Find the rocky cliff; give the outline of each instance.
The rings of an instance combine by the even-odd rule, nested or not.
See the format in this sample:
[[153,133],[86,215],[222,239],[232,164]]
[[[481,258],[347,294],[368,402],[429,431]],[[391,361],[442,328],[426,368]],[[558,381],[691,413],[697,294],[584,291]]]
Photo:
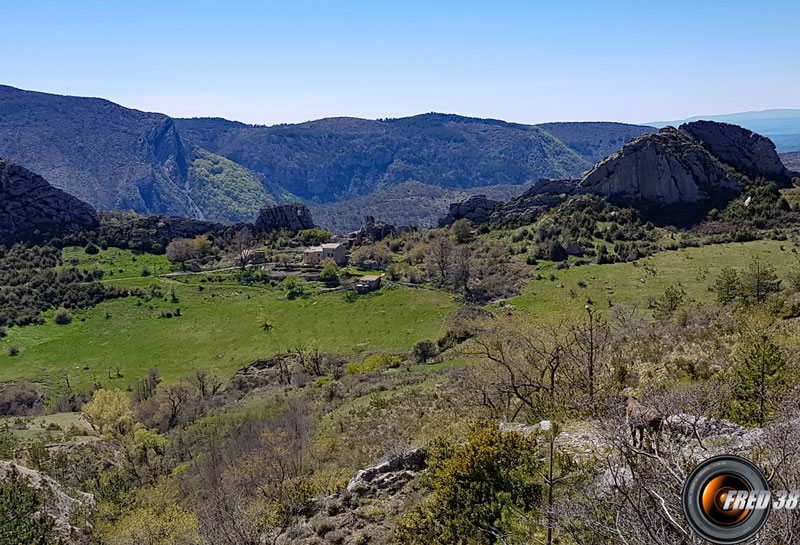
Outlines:
[[494,210],[500,203],[486,197],[486,195],[475,195],[463,202],[450,204],[448,215],[439,220],[439,227],[452,225],[453,222],[458,219],[466,219],[475,224],[486,223]]
[[31,239],[44,239],[57,236],[67,229],[94,228],[99,225],[98,215],[92,207],[76,198],[52,186],[42,177],[10,161],[0,159],[0,243],[8,244]]
[[778,156],[774,143],[769,139],[754,132],[736,125],[707,121],[698,121],[681,125],[680,130],[690,135],[699,142],[713,155],[736,170],[751,177],[762,176],[768,179],[786,183],[790,182],[790,175]]
[[715,122],[697,122],[683,125],[680,129],[665,127],[656,133],[643,135],[630,141],[619,151],[602,160],[580,180],[542,180],[520,197],[502,206],[488,218],[492,222],[503,222],[514,218],[535,216],[572,196],[584,194],[599,195],[618,205],[637,207],[653,220],[674,224],[694,222],[704,217],[711,208],[721,208],[742,191],[748,179],[755,184],[759,177],[787,183],[790,174],[783,165],[770,140],[739,127]]
[[285,229],[291,231],[296,231],[313,228],[314,226],[310,211],[306,205],[298,203],[268,206],[261,209],[255,222],[255,230],[262,232],[268,232]]
[[582,180],[577,188],[577,192],[591,193],[628,203],[645,202],[652,205],[668,205],[680,203],[692,203],[713,199],[718,196],[735,194],[742,190],[737,181],[732,179],[718,160],[691,138],[689,134],[671,127],[667,127],[654,134],[645,135],[626,144],[621,150],[598,163]]
[[165,115],[129,109],[103,99],[65,96],[28,91],[0,85],[0,155],[42,175],[52,184],[98,209],[133,210],[137,212],[229,221],[252,220],[260,206],[288,201],[285,191],[277,189],[246,169],[220,157],[185,143],[178,132],[174,120]]

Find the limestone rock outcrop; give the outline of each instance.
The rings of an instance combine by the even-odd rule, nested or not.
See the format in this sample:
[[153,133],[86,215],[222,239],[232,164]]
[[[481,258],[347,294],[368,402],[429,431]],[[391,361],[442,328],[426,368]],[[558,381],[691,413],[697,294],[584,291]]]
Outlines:
[[603,197],[615,204],[639,208],[649,217],[670,223],[689,223],[702,219],[712,207],[722,208],[745,189],[736,171],[754,180],[758,176],[781,182],[789,181],[789,173],[780,161],[771,140],[736,126],[711,122],[697,122],[684,125],[680,129],[665,127],[656,133],[643,135],[628,142],[622,149],[596,164],[581,180],[542,180],[520,197],[502,206],[490,216],[490,222],[505,222],[515,218],[536,216],[570,198],[580,195],[595,195]]
[[776,151],[775,145],[771,140],[754,132],[736,125],[709,121],[697,121],[681,125],[680,130],[690,135],[699,142],[713,155],[736,170],[751,177],[762,176],[768,179],[786,183],[790,182],[790,174],[786,169]]
[[722,164],[687,134],[672,127],[666,127],[657,133],[643,136],[629,142],[621,150],[597,164],[580,182],[577,192],[590,193],[629,202],[643,201],[660,206],[681,203],[694,203],[712,198],[723,193],[731,196],[739,193],[742,189],[738,183],[728,175]]
[[46,492],[49,498],[43,509],[46,514],[54,519],[56,533],[63,539],[70,543],[80,542],[86,528],[73,526],[70,520],[70,514],[79,505],[90,507],[94,505],[95,499],[92,494],[81,492],[66,491],[56,480],[40,472],[9,461],[0,460],[0,479],[4,479],[12,472],[16,471],[25,481],[27,486]]
[[486,195],[474,195],[465,201],[457,203],[450,203],[449,212],[447,216],[439,220],[439,226],[443,227],[451,225],[455,220],[464,218],[475,224],[487,223],[491,214],[500,202],[489,199]]
[[407,230],[407,228],[397,228],[393,225],[382,221],[376,220],[373,216],[367,215],[364,219],[364,224],[359,231],[355,232],[355,243],[359,245],[366,241],[371,241],[376,242],[388,237],[394,236]]
[[306,205],[299,203],[292,203],[290,204],[276,205],[265,207],[261,209],[255,222],[255,229],[260,232],[270,232],[285,229],[291,231],[297,231],[305,229],[312,229],[314,225],[310,211]]
[[379,489],[390,488],[396,484],[407,482],[412,479],[421,471],[426,468],[425,453],[422,448],[415,448],[391,459],[369,468],[361,470],[350,480],[347,487],[347,491],[354,491],[359,485],[366,486],[372,486]]
[[100,224],[97,213],[91,206],[68,194],[52,186],[42,177],[11,161],[0,160],[0,244],[10,244],[20,241],[41,240],[57,236],[69,229],[94,228]]

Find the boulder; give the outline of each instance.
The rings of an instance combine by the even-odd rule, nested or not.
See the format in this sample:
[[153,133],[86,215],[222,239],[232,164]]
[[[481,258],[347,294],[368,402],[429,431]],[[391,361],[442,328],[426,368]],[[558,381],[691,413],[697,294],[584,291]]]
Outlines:
[[736,125],[709,121],[697,121],[681,125],[680,130],[690,135],[699,142],[713,155],[736,170],[753,178],[759,176],[785,184],[789,183],[791,176],[778,155],[774,143],[769,139],[754,132]]
[[99,219],[97,213],[91,206],[68,194],[52,186],[42,177],[15,163],[5,160],[0,160],[0,244],[12,244],[19,241],[42,240],[58,236],[69,230],[92,229],[99,226]]
[[390,487],[396,484],[405,482],[411,479],[419,472],[426,468],[425,453],[422,448],[415,448],[398,456],[372,467],[358,471],[348,484],[347,490],[352,491],[359,485],[372,485],[380,489]]
[[267,232],[278,231],[284,229],[296,232],[300,230],[313,228],[314,225],[310,211],[306,205],[299,203],[292,203],[290,204],[276,205],[265,207],[261,209],[255,222],[255,229],[259,232]]

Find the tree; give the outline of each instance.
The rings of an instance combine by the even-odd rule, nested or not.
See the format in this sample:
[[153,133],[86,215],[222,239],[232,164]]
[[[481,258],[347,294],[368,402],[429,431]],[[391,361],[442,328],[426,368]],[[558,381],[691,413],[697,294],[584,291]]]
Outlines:
[[424,340],[416,343],[413,348],[412,353],[416,360],[420,363],[426,364],[430,358],[436,356],[436,348],[433,342],[429,340]]
[[95,255],[99,254],[99,249],[95,244],[91,243],[90,243],[85,247],[84,252],[88,255]]
[[92,400],[83,405],[82,412],[91,426],[103,436],[112,438],[122,436],[132,432],[134,423],[131,407],[131,401],[127,394],[118,390],[107,390],[101,389],[94,392]]
[[450,265],[450,269],[448,273],[448,279],[456,290],[465,295],[471,297],[471,289],[473,281],[475,277],[475,264],[472,258],[472,249],[468,246],[464,245],[459,247],[455,250]]
[[234,255],[234,259],[238,266],[243,270],[245,270],[248,264],[256,242],[252,233],[248,227],[244,227],[235,233],[231,241],[231,245]]
[[740,290],[738,273],[732,267],[724,267],[714,282],[714,287],[717,297],[718,303],[727,304],[733,302],[738,295]]
[[755,424],[762,427],[776,405],[779,397],[788,380],[788,372],[786,362],[780,349],[766,334],[762,334],[758,339],[751,343],[737,347],[737,355],[732,369],[738,382],[734,392],[737,400],[731,410],[734,417],[741,422],[748,424]]
[[747,269],[742,275],[741,280],[741,288],[742,294],[747,300],[751,300],[757,302],[764,302],[770,294],[780,291],[780,280],[774,267],[756,255],[752,259]]
[[311,243],[318,244],[327,243],[331,237],[331,232],[320,228],[314,228],[310,229],[305,229],[298,231],[297,236],[298,238],[306,243]]
[[170,428],[176,425],[182,410],[192,397],[190,389],[187,385],[178,383],[170,386],[166,389],[165,396],[169,412],[169,418],[167,426]]
[[603,364],[603,356],[609,344],[610,330],[607,323],[599,313],[595,311],[590,301],[585,306],[587,317],[584,321],[574,324],[570,329],[570,335],[564,347],[574,369],[568,374],[579,392],[585,395],[588,409],[594,413],[598,408],[596,396],[606,371]]
[[544,259],[558,262],[567,260],[568,255],[565,249],[561,243],[556,241],[549,241],[542,247],[538,247],[535,256],[538,259]]
[[655,301],[655,317],[661,320],[670,320],[675,313],[683,305],[684,299],[683,293],[675,286],[670,285],[665,290],[663,295]]
[[293,299],[299,296],[303,295],[305,287],[306,281],[300,277],[294,276],[287,276],[283,281],[283,287],[286,291],[286,294],[289,299]]
[[147,489],[142,489],[137,492],[134,504],[121,513],[120,517],[112,523],[104,523],[99,526],[98,532],[102,537],[102,542],[112,545],[198,545],[202,543],[198,534],[198,521],[197,516],[186,511],[177,504],[178,496],[176,486],[166,483]]
[[166,256],[169,261],[173,263],[180,263],[182,270],[185,270],[185,263],[190,260],[195,258],[197,254],[197,247],[189,239],[179,238],[171,241],[166,248]]
[[478,423],[470,432],[465,443],[442,441],[435,443],[428,451],[428,468],[421,483],[431,491],[431,496],[399,521],[395,536],[399,543],[412,545],[471,545],[501,543],[511,543],[510,534],[523,539],[520,543],[530,543],[533,535],[521,536],[542,499],[542,487],[535,477],[540,467],[536,440],[519,432],[503,433],[496,422]]
[[440,236],[436,236],[430,240],[427,246],[428,250],[426,258],[426,262],[429,274],[439,285],[445,284],[448,280],[448,274],[450,267],[453,250],[453,243],[448,237]]
[[12,469],[0,483],[0,545],[49,545],[55,543],[54,534],[54,519],[42,512],[42,507],[47,501],[47,495],[42,491],[28,486],[27,479],[20,474],[18,470]]
[[325,261],[320,274],[320,279],[325,282],[338,282],[339,268],[334,261],[330,259]]
[[189,382],[197,389],[200,396],[204,398],[208,396],[213,396],[217,394],[222,387],[222,382],[216,373],[210,373],[204,368],[199,369],[190,377]]
[[462,217],[461,219],[455,220],[451,227],[451,232],[456,241],[460,244],[468,242],[472,236],[472,225],[470,221]]

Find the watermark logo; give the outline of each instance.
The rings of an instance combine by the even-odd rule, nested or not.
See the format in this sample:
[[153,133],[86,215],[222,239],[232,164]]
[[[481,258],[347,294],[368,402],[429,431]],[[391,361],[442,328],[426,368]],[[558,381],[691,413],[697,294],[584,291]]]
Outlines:
[[766,522],[772,509],[791,509],[796,507],[800,493],[778,492],[773,500],[766,477],[752,462],[738,456],[724,455],[709,458],[696,467],[688,477],[682,493],[682,505],[687,522],[699,536],[712,543],[719,545],[729,545],[741,543],[751,538],[760,531]]

